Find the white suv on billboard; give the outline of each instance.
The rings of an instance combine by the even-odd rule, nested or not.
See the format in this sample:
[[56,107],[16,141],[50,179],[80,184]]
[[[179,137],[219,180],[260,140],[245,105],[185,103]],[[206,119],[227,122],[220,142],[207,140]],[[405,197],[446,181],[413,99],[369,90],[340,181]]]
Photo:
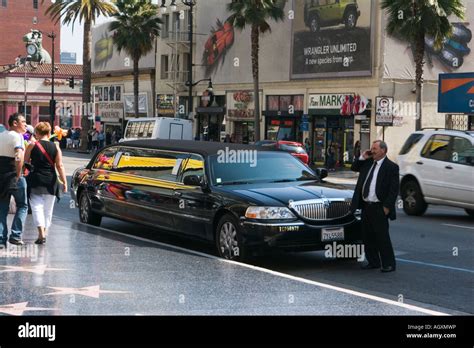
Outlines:
[[432,129],[415,132],[408,138],[399,155],[398,162],[400,167],[401,185],[401,196],[403,200],[403,208],[406,214],[420,216],[425,213],[429,204],[453,206],[465,209],[470,216],[474,218],[474,132],[449,130]]

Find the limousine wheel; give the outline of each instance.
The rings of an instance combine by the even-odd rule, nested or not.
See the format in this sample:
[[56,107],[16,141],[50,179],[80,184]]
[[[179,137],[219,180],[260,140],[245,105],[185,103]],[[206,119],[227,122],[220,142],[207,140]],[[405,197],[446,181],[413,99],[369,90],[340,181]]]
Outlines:
[[81,195],[79,202],[79,209],[80,221],[83,223],[95,226],[100,226],[102,218],[103,217],[99,215],[93,212],[92,213],[90,202],[85,192],[84,191]]
[[237,221],[232,215],[226,213],[221,219],[217,227],[216,236],[216,243],[219,255],[221,257],[229,260],[240,261],[245,259],[245,251],[242,244],[242,238]]

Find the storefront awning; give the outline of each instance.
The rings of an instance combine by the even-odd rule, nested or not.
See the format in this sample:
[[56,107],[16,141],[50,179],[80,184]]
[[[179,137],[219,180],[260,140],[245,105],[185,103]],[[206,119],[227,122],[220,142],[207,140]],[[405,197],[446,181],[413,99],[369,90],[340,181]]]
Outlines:
[[200,107],[195,109],[198,114],[225,114],[226,112],[226,108],[222,107]]
[[304,112],[302,111],[293,111],[295,112],[291,114],[287,111],[263,111],[263,115],[266,117],[289,117],[300,118],[303,116]]

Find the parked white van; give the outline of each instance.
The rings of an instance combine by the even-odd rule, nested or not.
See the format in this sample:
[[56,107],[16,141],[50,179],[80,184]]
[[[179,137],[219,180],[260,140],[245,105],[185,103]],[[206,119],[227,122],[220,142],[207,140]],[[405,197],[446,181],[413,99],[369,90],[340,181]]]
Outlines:
[[193,126],[191,120],[168,118],[162,117],[160,118],[141,118],[129,120],[126,129],[123,141],[156,139],[169,140],[193,140]]

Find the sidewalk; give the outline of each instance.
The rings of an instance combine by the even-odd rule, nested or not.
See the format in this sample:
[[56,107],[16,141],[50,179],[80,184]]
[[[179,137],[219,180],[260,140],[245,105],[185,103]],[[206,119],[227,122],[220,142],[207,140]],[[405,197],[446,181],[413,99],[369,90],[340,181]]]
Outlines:
[[[334,172],[329,172],[329,176],[324,180],[331,183],[346,185],[355,187],[356,186],[359,175],[359,174],[352,171],[350,169],[344,168],[345,169],[341,169]],[[314,166],[311,166],[312,169],[316,169],[317,167],[313,165]]]

